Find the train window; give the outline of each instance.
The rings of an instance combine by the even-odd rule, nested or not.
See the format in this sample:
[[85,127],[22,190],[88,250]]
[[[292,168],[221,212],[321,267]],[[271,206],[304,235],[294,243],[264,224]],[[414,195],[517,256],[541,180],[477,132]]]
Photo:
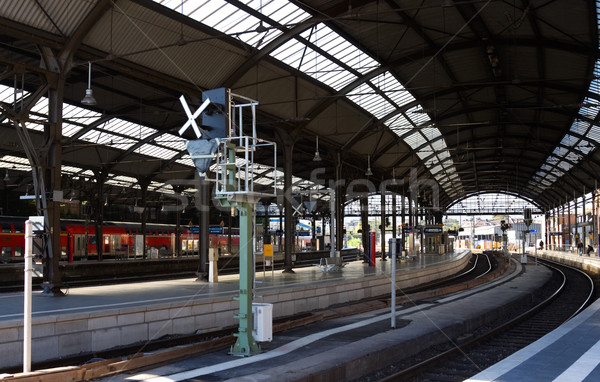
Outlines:
[[12,247],[2,247],[2,258],[10,258],[12,255]]
[[17,257],[22,257],[24,253],[24,247],[15,247],[14,250],[14,256]]
[[5,233],[9,233],[11,232],[11,228],[10,224],[3,224],[1,225],[2,229],[2,232]]

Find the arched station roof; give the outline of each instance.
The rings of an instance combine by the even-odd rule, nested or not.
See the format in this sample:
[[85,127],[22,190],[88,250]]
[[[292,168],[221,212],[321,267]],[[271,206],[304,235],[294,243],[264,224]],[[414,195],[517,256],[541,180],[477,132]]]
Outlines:
[[[19,120],[30,128],[33,142],[43,147],[43,132],[48,111],[46,93],[58,85],[64,99],[62,153],[63,173],[89,177],[100,171],[108,175],[107,182],[126,187],[142,180],[156,189],[173,178],[193,178],[195,171],[177,131],[188,120],[178,99],[183,93],[197,109],[204,90],[227,86],[235,93],[258,101],[259,136],[293,147],[293,174],[308,180],[318,167],[320,179],[335,179],[336,169],[344,180],[363,178],[370,162],[374,183],[394,177],[408,181],[415,170],[418,179],[434,180],[439,190],[439,206],[443,209],[466,196],[484,192],[504,192],[535,201],[546,209],[596,188],[596,175],[600,170],[599,86],[598,1],[588,1],[408,0],[322,0],[300,1],[268,0],[63,0],[4,0],[0,6],[0,124],[0,166],[17,171],[28,167],[12,122]],[[88,84],[88,62],[91,62],[91,85],[98,105],[86,107],[80,104]],[[317,135],[322,162],[312,162]],[[11,181],[16,187],[28,181],[23,178]]]

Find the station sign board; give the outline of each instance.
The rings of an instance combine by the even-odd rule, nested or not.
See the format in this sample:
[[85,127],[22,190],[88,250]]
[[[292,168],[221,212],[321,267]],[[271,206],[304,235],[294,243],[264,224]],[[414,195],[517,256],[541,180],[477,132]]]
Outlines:
[[221,226],[217,227],[209,227],[209,234],[222,234],[223,232],[223,227],[219,227]]

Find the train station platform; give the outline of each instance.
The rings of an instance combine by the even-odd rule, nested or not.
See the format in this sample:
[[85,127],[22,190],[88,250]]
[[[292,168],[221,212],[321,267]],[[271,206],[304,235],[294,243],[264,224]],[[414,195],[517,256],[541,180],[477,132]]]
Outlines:
[[[238,313],[238,302],[234,300],[239,288],[238,275],[219,276],[217,283],[196,282],[194,278],[73,288],[63,297],[45,297],[38,293],[33,296],[33,324],[32,363],[90,353],[136,344],[142,345],[148,341],[166,336],[212,331],[237,325],[234,315]],[[334,305],[389,293],[391,262],[378,259],[374,268],[360,261],[348,262],[340,271],[324,272],[316,266],[295,269],[295,273],[270,272],[256,272],[255,302],[273,304],[273,319],[325,308]],[[0,359],[0,369],[18,367],[22,363],[23,319],[23,292],[0,294]],[[397,287],[406,288],[457,273],[466,266],[470,258],[468,250],[444,255],[422,255],[413,260],[398,262]]]
[[469,379],[468,382],[500,381],[505,382],[538,381],[573,382],[578,381],[591,382],[600,381],[600,300],[598,300],[584,311],[542,338]]
[[[544,337],[485,370],[469,379],[468,382],[500,381],[504,382],[531,381],[547,381],[566,382],[583,381],[587,382],[600,381],[600,300],[597,300],[584,311]],[[591,276],[597,279],[600,272],[600,258],[597,252],[589,255],[568,251],[538,250],[536,254],[540,258],[555,261],[583,270]]]
[[537,256],[540,258],[554,261],[580,269],[584,271],[593,277],[598,277],[600,274],[600,257],[597,250],[589,255],[585,254],[579,255],[573,251],[563,251],[541,250],[529,251],[530,256]]

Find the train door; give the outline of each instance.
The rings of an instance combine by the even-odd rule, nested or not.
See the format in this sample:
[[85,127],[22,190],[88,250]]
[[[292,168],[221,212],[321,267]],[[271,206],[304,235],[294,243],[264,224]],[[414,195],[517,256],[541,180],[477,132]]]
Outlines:
[[84,257],[86,253],[85,254],[86,244],[87,243],[86,236],[88,235],[82,234],[75,234],[73,235],[74,245],[74,257]]
[[171,243],[170,248],[172,249],[172,253],[173,257],[177,256],[178,255],[176,247],[176,237],[175,233],[172,233],[171,236]]
[[112,253],[111,250],[111,245],[110,239],[111,235],[103,235],[103,252],[104,254],[108,254]]
[[120,234],[116,234],[114,235],[110,235],[110,244],[109,253],[114,254],[119,257],[123,257],[121,252],[121,236]]
[[436,253],[437,251],[436,244],[436,236],[432,235],[427,235],[426,248],[426,252],[429,253]]

